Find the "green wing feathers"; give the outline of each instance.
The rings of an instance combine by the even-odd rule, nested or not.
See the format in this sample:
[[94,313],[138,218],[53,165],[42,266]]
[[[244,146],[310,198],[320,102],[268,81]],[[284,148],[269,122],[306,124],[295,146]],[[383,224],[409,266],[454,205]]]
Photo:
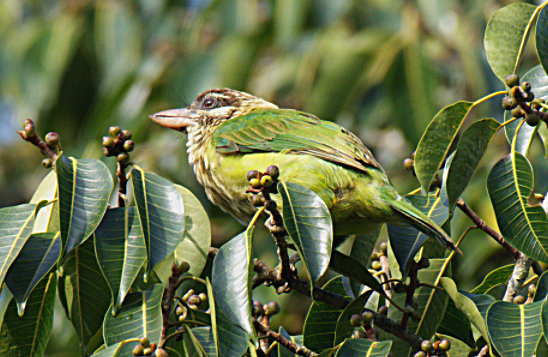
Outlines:
[[462,253],[449,236],[430,219],[406,200],[400,201],[392,201],[390,202],[386,201],[396,212],[406,218],[406,222],[436,241],[438,243],[445,247],[462,254]]

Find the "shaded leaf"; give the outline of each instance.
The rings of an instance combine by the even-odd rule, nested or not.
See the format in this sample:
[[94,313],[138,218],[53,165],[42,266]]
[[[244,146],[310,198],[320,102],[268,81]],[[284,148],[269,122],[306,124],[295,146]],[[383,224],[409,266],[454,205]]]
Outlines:
[[471,293],[476,294],[484,294],[496,286],[500,284],[506,284],[512,274],[514,268],[514,264],[511,264],[498,268],[486,275],[481,284],[472,290]]
[[354,280],[363,285],[365,285],[383,295],[385,295],[384,291],[380,283],[368,270],[361,262],[334,250],[330,261],[329,268]]
[[[303,344],[303,337],[302,335],[296,336],[290,336],[282,326],[280,326],[279,329],[279,333],[284,337],[294,343],[301,345]],[[278,343],[278,357],[294,357],[298,356],[282,345],[282,344]]]
[[[538,57],[544,70],[544,72],[548,72],[548,9],[544,6],[538,15],[536,27],[536,36],[535,41]],[[538,93],[534,92],[536,97],[538,98],[537,94]]]
[[317,281],[325,272],[329,264],[331,254],[333,238],[332,223],[329,211],[323,200],[312,191],[306,188],[290,182],[279,182],[278,188],[283,200],[283,219],[287,232],[294,242],[300,256],[303,261],[310,276],[312,289]]
[[472,348],[475,348],[475,343],[470,322],[464,313],[456,307],[452,299],[449,299],[445,314],[437,332],[443,334],[453,337]]
[[[350,257],[364,263],[363,265],[366,265],[370,258],[371,254],[378,239],[382,225],[379,225],[378,229],[373,229],[366,233],[356,235],[349,254]],[[358,296],[362,289],[362,284],[352,279],[349,283],[354,295],[354,296]]]
[[451,347],[449,351],[447,351],[447,357],[468,357],[470,352],[473,350],[476,350],[476,346],[474,344],[472,339],[472,347],[460,340],[451,336],[442,334],[436,334],[436,337],[440,339],[448,339],[451,343]]
[[339,317],[337,323],[335,332],[334,345],[335,346],[343,342],[346,338],[350,338],[355,328],[350,321],[350,317],[355,314],[361,315],[362,311],[373,291],[374,290],[368,290],[358,297],[351,302],[343,311]]
[[213,335],[212,331],[212,327],[197,327],[190,329],[189,335],[190,334],[197,340],[202,348],[204,353],[209,357],[217,357],[217,350],[215,341]]
[[536,288],[533,301],[540,301],[545,299],[548,294],[548,275],[545,271],[540,277],[536,283]]
[[373,342],[366,339],[358,338],[350,338],[345,340],[336,352],[335,357],[353,357],[357,356],[384,357],[388,356],[392,345],[392,341]]

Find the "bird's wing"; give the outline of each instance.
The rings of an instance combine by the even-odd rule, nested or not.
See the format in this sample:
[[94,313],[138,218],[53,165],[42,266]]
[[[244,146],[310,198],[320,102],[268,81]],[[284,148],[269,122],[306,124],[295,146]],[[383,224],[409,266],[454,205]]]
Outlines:
[[290,154],[308,154],[335,163],[351,167],[364,172],[371,167],[382,169],[371,153],[357,137],[335,123],[323,121],[309,114],[289,109],[272,109],[268,110],[258,110],[237,118],[228,120],[216,129],[213,136],[213,142],[218,152],[226,154],[256,152],[280,152]]

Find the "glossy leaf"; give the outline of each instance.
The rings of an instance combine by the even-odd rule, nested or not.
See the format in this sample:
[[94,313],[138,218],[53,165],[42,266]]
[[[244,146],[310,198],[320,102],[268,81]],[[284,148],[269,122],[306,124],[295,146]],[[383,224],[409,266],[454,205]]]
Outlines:
[[[318,301],[313,301],[307,314],[303,330],[303,342],[306,347],[318,353],[330,348],[334,347],[335,335],[338,321],[340,316],[344,310],[332,306],[326,303]],[[342,295],[349,298],[345,291],[342,281],[342,277],[338,276],[326,283],[323,289],[336,294]]]
[[500,284],[506,284],[512,274],[514,268],[514,264],[511,264],[498,268],[486,275],[481,284],[472,290],[471,293],[476,294],[484,294],[496,286]]
[[[55,201],[45,206],[37,213],[33,229],[33,233],[39,233],[50,232],[55,233],[60,231],[59,214],[59,202]],[[41,182],[30,201],[31,204],[37,204],[42,201],[45,200],[49,202],[54,200],[58,194],[57,183],[57,177],[55,171],[51,171]]]
[[380,357],[386,357],[389,353],[392,345],[392,341],[373,342],[366,339],[358,338],[350,338],[345,340],[336,352],[335,357],[353,357],[357,356]]
[[18,312],[21,317],[23,315],[28,298],[35,287],[39,282],[51,269],[56,263],[60,257],[62,246],[59,232],[57,233],[39,233],[31,235],[12,264],[6,276],[5,282],[12,293],[17,304]]
[[185,217],[185,229],[183,239],[177,246],[175,250],[175,259],[178,265],[183,261],[191,263],[188,273],[195,276],[199,275],[202,271],[207,261],[207,257],[211,243],[211,225],[207,213],[198,199],[186,188],[178,185],[175,185],[182,197],[184,205]]
[[[398,263],[399,270],[405,280],[411,264],[417,253],[429,237],[413,227],[409,225],[404,225],[388,224],[388,230],[391,246],[395,257]],[[437,197],[433,194],[426,196],[419,193],[417,194],[407,195],[406,197],[412,204],[435,222],[438,226],[442,226],[449,217],[449,210],[443,203],[441,197]]]
[[529,161],[519,153],[515,152],[501,159],[493,168],[488,176],[487,186],[500,230],[507,242],[530,257],[548,263],[548,217],[540,205],[530,206],[527,201],[533,189],[533,172]]
[[171,255],[183,237],[185,226],[185,214],[183,201],[178,190],[171,182],[152,173],[144,170],[135,165],[131,174],[135,204],[140,219],[145,241],[147,252],[146,275],[159,263]]
[[363,285],[365,285],[383,295],[385,295],[384,290],[379,282],[368,270],[361,262],[334,250],[330,262],[329,268],[354,280]]
[[498,301],[493,303],[487,312],[486,323],[490,338],[494,348],[504,357],[527,357],[532,356],[543,333],[541,319],[541,310],[543,302],[535,302],[527,304],[519,304],[519,305],[504,301]]
[[350,321],[351,316],[355,314],[361,315],[362,312],[369,298],[373,292],[373,290],[368,290],[359,296],[355,299],[346,307],[338,318],[335,332],[334,345],[335,346],[343,342],[346,338],[350,338],[355,328]]
[[[536,27],[536,36],[535,41],[538,57],[544,70],[544,72],[548,72],[548,9],[544,6],[538,15]],[[534,92],[535,96],[538,93]]]
[[[436,334],[436,337],[441,340],[442,339],[447,339],[451,342],[451,347],[447,354],[448,357],[468,357],[470,353],[474,350],[476,350],[476,346],[472,343],[472,347],[460,340],[451,336],[442,334]],[[472,355],[475,356],[476,354]]]
[[137,211],[134,207],[119,208],[109,209],[94,234],[95,251],[100,268],[111,290],[113,301],[113,308],[112,312],[115,313],[120,307],[136,278],[146,259],[146,251],[143,233],[140,220]]
[[217,357],[217,350],[215,341],[213,335],[212,331],[212,327],[196,327],[191,329],[190,332],[195,338],[199,343],[203,350],[206,356],[211,357]]
[[238,326],[245,330],[252,339],[255,339],[251,313],[252,297],[253,260],[252,245],[252,240],[253,226],[250,226],[246,231],[231,239],[220,248],[213,262],[211,283],[215,300],[217,312],[221,310],[225,317]]
[[289,235],[293,240],[301,258],[310,276],[312,289],[317,281],[325,272],[329,264],[332,248],[333,236],[331,216],[327,207],[321,198],[312,191],[306,188],[290,182],[279,182],[278,188],[283,200],[283,216],[284,224]]
[[[105,344],[109,347],[125,340],[132,338],[148,337],[151,343],[159,342],[162,329],[162,299],[164,288],[162,284],[156,284],[148,290],[128,294],[118,313],[114,317],[111,313],[106,314],[103,325],[103,333]],[[121,348],[124,354],[132,353],[133,345],[128,345]]]
[[456,136],[473,103],[469,102],[461,101],[446,107],[436,114],[436,115],[428,126],[420,141],[415,154],[415,171],[422,188],[423,192],[428,192],[432,180],[445,159],[450,147]]
[[[119,357],[124,356],[123,349],[123,348],[128,344],[123,341],[103,349],[97,351],[90,356],[92,357]],[[133,342],[132,346],[135,346],[136,342]]]
[[457,200],[467,186],[492,138],[497,131],[500,125],[495,119],[482,119],[472,124],[463,134],[459,141],[455,155],[449,167],[447,178],[443,183],[446,189],[448,201],[447,205],[452,212],[454,208]]
[[[282,326],[280,326],[279,329],[279,333],[284,337],[294,343],[299,344],[297,345],[302,345],[303,336],[302,335],[296,336],[290,336]],[[278,343],[278,357],[294,357],[298,356],[282,345],[282,344]]]
[[9,303],[0,328],[0,356],[17,356],[40,357],[44,354],[53,326],[53,320],[55,299],[56,276],[55,272],[51,272],[40,281],[28,298],[25,313],[22,317],[18,315],[18,309],[14,298]]
[[38,205],[34,204],[26,204],[10,207],[0,209],[0,284],[3,282],[9,268],[14,261],[33,231],[33,226],[37,212],[44,202]]
[[437,331],[439,334],[445,334],[461,341],[470,347],[475,349],[475,343],[470,322],[464,313],[456,307],[454,302],[450,298],[443,319]]
[[108,311],[111,299],[110,289],[99,267],[96,259],[93,239],[89,239],[68,253],[60,269],[60,274],[58,290],[60,299],[68,318],[76,330],[79,340],[80,348],[83,354],[87,350],[87,346],[91,339],[98,331],[102,326],[105,313]]
[[55,165],[59,189],[60,226],[62,239],[64,246],[64,256],[84,242],[93,232],[100,222],[106,211],[110,195],[113,188],[113,181],[109,171],[105,164],[99,160],[93,159],[80,159],[68,158],[62,155],[57,158]]
[[485,35],[484,43],[487,55],[487,59],[494,73],[500,80],[504,82],[506,76],[515,72],[517,68],[521,48],[524,47],[527,37],[531,29],[528,24],[533,21],[532,16],[537,6],[522,3],[515,3],[504,7],[494,13],[488,23]]
[[536,288],[533,301],[540,301],[545,299],[548,295],[548,275],[546,271],[540,276],[540,277],[536,283]]

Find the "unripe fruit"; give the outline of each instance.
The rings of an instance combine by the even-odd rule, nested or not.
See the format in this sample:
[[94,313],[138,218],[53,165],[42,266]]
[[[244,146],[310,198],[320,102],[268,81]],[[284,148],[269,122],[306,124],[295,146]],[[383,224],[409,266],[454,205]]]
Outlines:
[[122,133],[125,140],[130,140],[132,138],[132,134],[131,132],[127,130],[123,130]]
[[24,131],[26,136],[29,137],[33,137],[36,133],[34,124],[32,122],[24,125]]
[[426,353],[423,351],[419,351],[415,353],[414,357],[427,357]]
[[188,304],[190,305],[194,305],[198,306],[202,302],[199,296],[200,295],[191,295],[188,299]]
[[277,180],[279,176],[279,168],[275,165],[271,165],[267,167],[266,174],[270,176],[273,180]]
[[406,293],[408,288],[406,284],[399,282],[394,287],[394,291],[398,294]]
[[130,157],[129,156],[127,153],[123,152],[119,154],[118,154],[116,159],[118,163],[124,164],[128,162]]
[[156,357],[169,357],[169,355],[164,349],[160,348],[159,347],[156,351]]
[[502,108],[505,110],[510,110],[514,109],[517,105],[518,104],[515,98],[506,96],[508,97],[504,97],[502,101]]
[[133,354],[133,356],[139,357],[144,355],[144,347],[140,344],[139,344],[135,346],[132,352]]
[[372,266],[373,269],[377,271],[380,271],[382,268],[382,263],[381,265],[380,261],[373,261]]
[[507,75],[505,79],[505,84],[510,88],[519,85],[519,76],[516,74],[509,74],[511,75]]
[[448,351],[450,349],[451,345],[451,344],[450,340],[446,339],[442,339],[439,343],[438,348],[439,350],[444,351]]
[[252,188],[259,189],[261,186],[260,180],[256,178],[253,178],[250,180],[249,181]]
[[534,100],[535,96],[533,92],[528,92],[526,97],[525,100],[527,102],[532,102]]
[[247,180],[250,181],[252,181],[250,180],[258,177],[258,171],[256,170],[252,170],[247,173]]
[[123,144],[123,148],[126,152],[130,152],[134,150],[135,145],[134,141],[130,140],[126,140]]
[[28,123],[33,124],[33,121],[30,119],[25,119],[23,123],[23,130]]
[[277,209],[277,205],[275,201],[271,200],[267,200],[265,204],[265,207],[267,211],[271,212]]
[[185,310],[182,306],[177,306],[177,307],[175,311],[176,315],[179,316],[183,314],[184,314]]
[[350,322],[352,326],[357,327],[362,326],[364,322],[361,316],[357,314],[355,314],[350,317]]
[[429,190],[429,191],[433,191],[437,189],[437,188],[441,188],[442,184],[442,181],[439,175],[437,174],[436,174],[433,179],[430,185]]
[[433,343],[433,347],[436,351],[437,350],[439,349],[439,345],[440,341],[437,341]]
[[255,316],[263,316],[264,314],[264,309],[262,303],[259,301],[255,301],[253,302],[252,311],[252,315]]
[[430,266],[430,263],[428,258],[426,257],[421,257],[421,258],[417,264],[420,269],[427,268]]
[[428,340],[423,340],[421,344],[421,347],[422,351],[427,352],[427,353],[433,350],[433,346],[432,341]]
[[528,288],[528,295],[529,297],[533,297],[536,291],[536,285],[534,284],[530,284]]
[[368,325],[373,321],[374,317],[373,313],[370,311],[364,311],[361,316],[363,321],[364,325]]
[[60,138],[58,134],[54,132],[49,132],[51,133],[46,134],[45,139],[46,144],[51,147],[55,147],[59,144],[60,140]]
[[103,150],[103,154],[108,157],[112,156],[112,154],[109,149],[104,147]]
[[179,266],[179,273],[182,274],[183,274],[189,271],[190,267],[190,264],[186,261],[182,261]]
[[373,252],[370,257],[370,260],[374,261],[379,259],[380,257],[378,252]]
[[265,316],[273,316],[279,313],[281,309],[279,304],[276,302],[271,302],[264,306],[264,311]]
[[514,297],[512,301],[515,304],[523,304],[525,301],[525,297],[521,295],[518,295]]
[[103,136],[102,141],[102,146],[105,148],[111,148],[113,147],[115,143],[113,138],[109,136]]
[[191,289],[189,290],[188,290],[186,294],[182,297],[183,301],[188,301],[189,297],[193,295],[194,295],[194,291],[195,290]]
[[253,196],[252,197],[251,201],[253,205],[253,206],[258,207],[262,206],[265,204],[265,200],[263,196],[261,194],[257,194]]
[[528,113],[525,117],[525,119],[526,123],[530,126],[537,126],[540,121],[539,116],[535,113]]
[[181,315],[178,317],[178,321],[182,322],[183,321],[186,319],[186,315]]
[[527,93],[528,91],[529,93],[531,89],[531,85],[530,83],[526,81],[527,82],[523,82],[521,85],[522,90]]
[[378,313],[382,315],[385,315],[386,316],[388,312],[388,308],[387,306],[383,306],[379,308]]
[[387,250],[388,247],[386,242],[382,242],[379,247],[381,251],[381,252],[386,254]]
[[414,160],[410,158],[406,158],[403,162],[404,168],[407,170],[413,170],[414,168]]
[[47,169],[51,168],[53,164],[53,160],[50,158],[46,158],[44,159],[43,159],[42,163],[43,167]]
[[518,106],[519,107],[514,108],[511,112],[512,116],[516,118],[520,118],[524,116],[525,114],[525,113],[522,109],[522,108]]
[[145,348],[150,346],[150,340],[146,337],[142,337],[140,340],[140,344],[144,347],[145,347]]
[[361,329],[357,329],[357,330],[353,332],[352,337],[353,338],[367,338],[367,334],[362,330]]
[[112,138],[117,138],[118,134],[122,131],[121,130],[118,126],[111,126],[109,129],[109,134],[110,134]]
[[152,354],[152,349],[149,347],[148,347],[144,349],[143,353],[146,357],[147,356]]
[[272,185],[273,181],[271,176],[269,175],[263,175],[260,180],[260,184],[265,187],[268,187]]
[[199,295],[201,302],[207,302],[208,298],[206,293],[200,293]]

